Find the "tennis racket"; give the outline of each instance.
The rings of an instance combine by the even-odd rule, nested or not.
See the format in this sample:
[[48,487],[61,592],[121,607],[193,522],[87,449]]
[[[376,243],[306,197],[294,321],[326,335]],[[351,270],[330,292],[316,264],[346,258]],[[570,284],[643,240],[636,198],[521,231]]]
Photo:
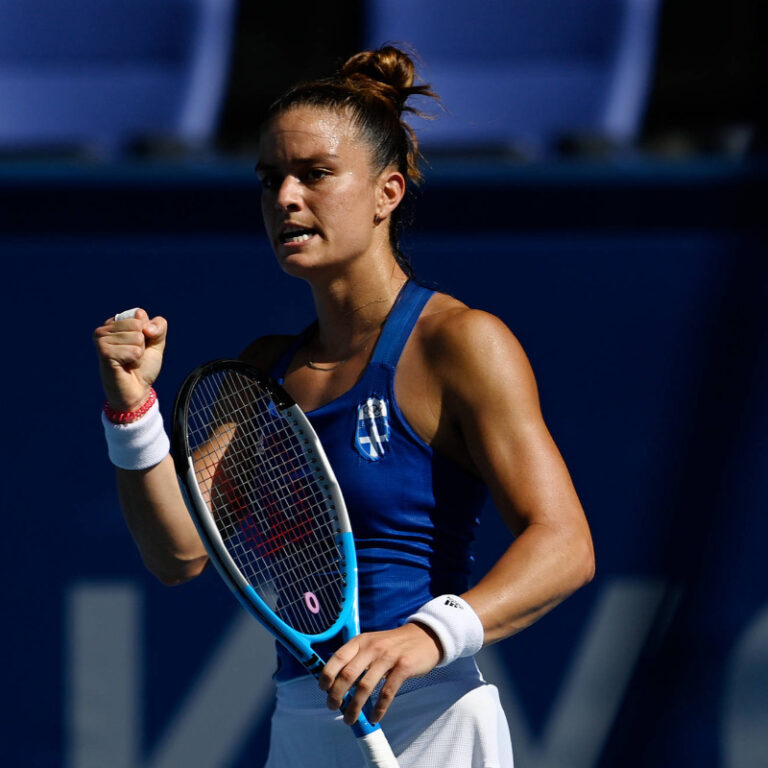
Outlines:
[[[341,491],[314,429],[290,396],[265,374],[239,361],[218,360],[203,365],[190,374],[179,389],[174,408],[172,437],[173,455],[185,500],[212,562],[243,606],[316,677],[325,665],[313,646],[340,636],[344,643],[359,632],[356,555],[350,524]],[[368,766],[397,768],[398,763],[379,725],[371,724],[363,713],[352,727]]]

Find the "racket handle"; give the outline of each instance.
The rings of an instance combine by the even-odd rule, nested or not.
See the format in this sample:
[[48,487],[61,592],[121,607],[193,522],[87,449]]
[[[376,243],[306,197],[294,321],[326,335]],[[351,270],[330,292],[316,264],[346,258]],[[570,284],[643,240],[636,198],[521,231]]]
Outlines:
[[366,766],[373,768],[399,768],[398,762],[381,728],[378,728],[358,738],[357,742],[362,752],[366,762]]

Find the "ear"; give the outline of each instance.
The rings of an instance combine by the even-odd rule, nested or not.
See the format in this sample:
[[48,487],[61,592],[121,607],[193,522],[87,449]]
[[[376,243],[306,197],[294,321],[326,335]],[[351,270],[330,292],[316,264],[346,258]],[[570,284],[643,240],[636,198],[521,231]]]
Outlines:
[[405,193],[406,182],[402,174],[394,168],[387,168],[380,176],[378,180],[377,193],[377,201],[374,220],[377,224],[387,219],[400,203]]

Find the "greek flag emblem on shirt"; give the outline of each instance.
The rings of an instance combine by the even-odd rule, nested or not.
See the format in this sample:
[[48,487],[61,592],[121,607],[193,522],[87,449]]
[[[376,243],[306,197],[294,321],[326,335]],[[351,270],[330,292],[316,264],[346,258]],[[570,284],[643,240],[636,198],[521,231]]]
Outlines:
[[365,458],[372,461],[380,460],[387,451],[390,433],[389,411],[387,399],[373,396],[358,405],[357,423],[355,443],[358,452]]

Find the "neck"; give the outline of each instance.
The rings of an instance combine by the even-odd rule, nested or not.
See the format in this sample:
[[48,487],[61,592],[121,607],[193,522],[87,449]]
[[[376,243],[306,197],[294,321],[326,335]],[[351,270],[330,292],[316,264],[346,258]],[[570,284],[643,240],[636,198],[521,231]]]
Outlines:
[[353,353],[363,341],[376,334],[386,319],[407,277],[393,257],[389,263],[365,270],[363,274],[345,274],[321,285],[311,284],[318,320],[318,331],[312,346],[313,354],[321,360],[338,361]]

